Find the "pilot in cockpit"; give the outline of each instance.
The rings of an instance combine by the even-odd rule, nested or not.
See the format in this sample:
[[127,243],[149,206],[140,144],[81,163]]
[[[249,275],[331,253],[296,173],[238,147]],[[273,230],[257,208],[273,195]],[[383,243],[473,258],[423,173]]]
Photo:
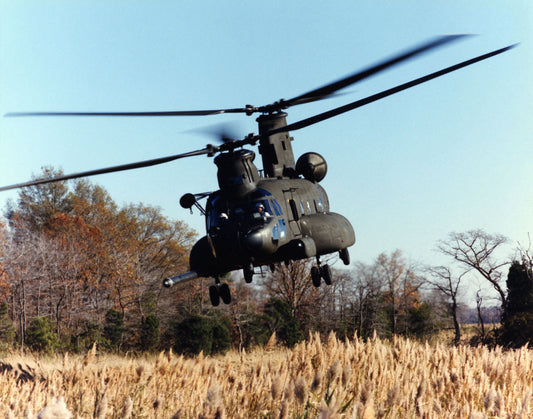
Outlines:
[[257,203],[255,207],[255,214],[256,212],[259,216],[260,217],[267,217],[271,215],[265,210],[265,209],[264,205],[261,203]]

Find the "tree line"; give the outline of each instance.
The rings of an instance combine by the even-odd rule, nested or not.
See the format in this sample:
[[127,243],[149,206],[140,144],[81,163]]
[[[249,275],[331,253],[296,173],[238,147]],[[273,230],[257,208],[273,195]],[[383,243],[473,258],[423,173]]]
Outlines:
[[[477,306],[483,341],[511,345],[520,345],[533,341],[533,309],[532,266],[528,251],[522,250],[517,261],[498,261],[494,254],[506,239],[477,230],[450,236],[439,244],[440,252],[449,256],[456,266],[422,267],[408,263],[400,251],[380,254],[372,264],[356,263],[351,271],[335,270],[333,285],[316,288],[311,284],[309,261],[299,261],[280,265],[250,285],[244,285],[236,272],[230,280],[235,301],[227,306],[212,308],[206,293],[211,280],[201,280],[168,290],[161,287],[162,278],[188,270],[188,252],[198,236],[184,222],[166,219],[159,208],[136,204],[119,207],[104,189],[85,180],[73,182],[60,182],[21,189],[17,202],[6,207],[4,223],[0,225],[0,346],[50,350],[86,351],[96,341],[102,350],[140,351],[172,348],[183,353],[208,353],[223,352],[231,347],[243,348],[266,344],[274,332],[279,341],[291,347],[313,330],[326,334],[333,330],[339,336],[351,336],[355,333],[364,338],[377,334],[385,338],[396,334],[427,338],[444,328],[453,328],[457,344],[461,338],[461,291],[466,274],[474,272],[494,288],[501,301],[502,327],[490,333],[484,330],[482,295],[478,294]],[[43,169],[42,177],[51,177],[62,173],[49,167]]]

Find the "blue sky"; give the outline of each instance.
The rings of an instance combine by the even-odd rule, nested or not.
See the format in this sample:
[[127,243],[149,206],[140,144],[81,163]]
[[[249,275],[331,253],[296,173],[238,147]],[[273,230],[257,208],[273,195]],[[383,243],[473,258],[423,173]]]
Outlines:
[[[533,7],[529,1],[301,1],[271,2],[233,1],[60,1],[0,0],[0,114],[21,111],[127,111],[204,109],[261,105],[302,94],[440,34],[468,33],[477,35],[417,58],[346,89],[346,95],[289,109],[289,123],[383,90],[478,55],[518,42],[520,46],[509,52],[322,123],[292,133],[296,156],[312,150],[324,155],[330,168],[323,183],[330,197],[331,209],[350,218],[359,240],[351,250],[352,259],[370,263],[380,252],[401,249],[410,260],[437,265],[445,260],[433,251],[436,242],[451,232],[478,228],[510,237],[510,245],[503,256],[512,253],[517,241],[527,245],[527,233],[533,233],[533,120],[531,116],[533,85],[530,70],[533,66]],[[0,185],[26,181],[44,165],[52,165],[70,173],[200,149],[213,139],[190,131],[220,123],[236,123],[243,135],[256,130],[255,117],[226,115],[205,117],[161,118],[0,118]],[[153,168],[95,177],[91,180],[105,187],[118,203],[140,202],[161,207],[167,216],[184,221],[203,234],[203,218],[179,207],[178,199],[184,193],[216,190],[216,167],[206,156],[200,156]],[[4,192],[0,197],[0,206],[17,196],[16,192]]]

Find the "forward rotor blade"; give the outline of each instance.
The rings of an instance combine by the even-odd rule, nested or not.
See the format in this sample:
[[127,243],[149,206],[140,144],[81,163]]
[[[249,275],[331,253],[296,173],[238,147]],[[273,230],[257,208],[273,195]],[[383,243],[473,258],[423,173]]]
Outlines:
[[283,102],[288,106],[292,106],[298,104],[306,103],[322,99],[341,89],[367,78],[395,65],[435,48],[439,47],[456,40],[470,36],[463,34],[449,35],[437,37],[426,43],[422,44],[415,48],[407,51],[349,76],[339,80],[291,99]]
[[157,165],[173,161],[178,159],[205,154],[209,155],[215,153],[219,148],[209,145],[203,149],[181,154],[159,158],[133,163],[126,164],[88,171],[66,175],[63,175],[52,178],[38,179],[31,181],[3,187],[0,187],[0,192],[3,191],[20,188],[55,182],[103,174],[123,171]]
[[297,130],[309,126],[371,103],[386,97],[423,83],[481,61],[502,53],[517,46],[519,44],[514,44],[477,57],[460,63],[430,74],[395,87],[345,105],[331,110],[277,129],[272,130],[263,135],[272,135],[276,133]]

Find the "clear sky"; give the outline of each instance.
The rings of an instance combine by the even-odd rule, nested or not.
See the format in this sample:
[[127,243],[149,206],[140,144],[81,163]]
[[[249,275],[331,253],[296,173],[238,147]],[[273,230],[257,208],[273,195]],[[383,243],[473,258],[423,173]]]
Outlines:
[[[329,172],[323,184],[328,192],[332,210],[344,214],[353,224],[358,241],[351,251],[352,259],[370,263],[380,252],[401,249],[410,260],[439,265],[443,258],[433,251],[436,242],[451,232],[478,228],[510,237],[509,255],[518,241],[527,244],[528,233],[533,233],[533,80],[533,5],[526,0],[388,1],[125,1],[0,0],[0,114],[21,111],[129,111],[205,109],[261,105],[302,94],[440,34],[468,33],[474,36],[410,61],[349,88],[341,97],[289,109],[289,123],[355,100],[481,54],[518,42],[521,46],[496,57],[319,124],[293,132],[295,155],[315,150],[328,160]],[[190,131],[220,123],[235,122],[243,135],[256,131],[255,117],[226,115],[203,117],[159,118],[0,118],[0,185],[26,181],[46,164],[70,173],[200,149],[213,139]],[[217,190],[215,165],[202,155],[153,168],[94,177],[92,181],[105,187],[117,203],[141,202],[161,207],[168,217],[183,220],[203,235],[203,218],[179,207],[178,198],[185,193]],[[0,197],[0,207],[10,198],[16,200],[17,192],[3,192]]]

